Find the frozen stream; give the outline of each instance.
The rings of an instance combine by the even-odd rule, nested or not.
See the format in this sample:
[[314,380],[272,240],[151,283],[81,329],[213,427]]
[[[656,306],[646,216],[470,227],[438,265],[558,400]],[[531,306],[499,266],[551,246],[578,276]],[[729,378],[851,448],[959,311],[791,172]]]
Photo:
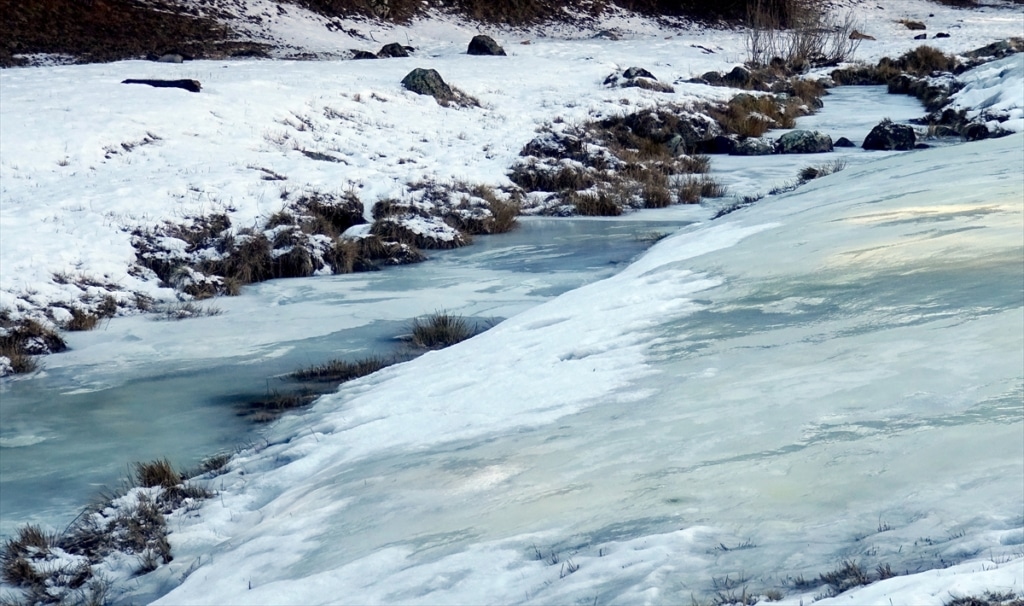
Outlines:
[[104,485],[114,485],[127,473],[129,463],[167,457],[179,465],[193,465],[203,457],[260,439],[252,424],[235,417],[231,404],[286,387],[279,375],[330,359],[394,353],[412,318],[443,309],[487,322],[507,317],[563,292],[615,273],[649,245],[652,234],[667,234],[696,217],[698,209],[675,208],[655,215],[637,215],[624,220],[577,220],[525,219],[513,233],[479,238],[472,247],[432,253],[428,262],[371,273],[266,282],[247,288],[245,296],[212,301],[222,315],[177,322],[154,321],[151,317],[118,318],[92,332],[68,334],[70,351],[46,358],[44,376],[6,382],[2,387],[0,534],[8,534],[19,524],[35,521],[61,526]]
[[[399,345],[394,338],[406,331],[410,319],[442,308],[484,321],[508,317],[559,294],[617,272],[649,244],[643,240],[653,232],[666,233],[707,214],[697,209],[678,208],[639,214],[624,220],[528,220],[513,234],[481,238],[471,248],[434,254],[428,263],[367,274],[269,282],[249,288],[243,297],[213,301],[224,314],[180,323],[157,322],[143,317],[116,319],[94,332],[69,334],[70,352],[47,358],[43,376],[6,382],[2,387],[0,536],[31,520],[61,527],[101,487],[118,482],[131,462],[167,457],[179,465],[193,465],[205,456],[260,439],[258,430],[233,414],[232,404],[279,388],[284,373],[332,358],[393,353]],[[920,105],[910,97],[885,95],[884,86],[834,89],[820,114],[801,119],[797,125],[860,141],[882,116],[902,121],[921,114]],[[830,160],[840,154],[854,162],[889,154],[867,153],[857,148],[820,156],[714,157],[714,172],[737,196],[764,190],[764,185],[791,179],[801,167]],[[713,322],[703,329],[713,333]]]

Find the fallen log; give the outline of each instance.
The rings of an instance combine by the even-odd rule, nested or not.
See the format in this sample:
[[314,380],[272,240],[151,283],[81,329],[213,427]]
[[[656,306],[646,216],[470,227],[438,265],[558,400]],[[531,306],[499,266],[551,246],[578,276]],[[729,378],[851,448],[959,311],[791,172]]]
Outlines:
[[169,80],[155,79],[127,79],[122,81],[122,84],[144,84],[155,87],[162,88],[180,88],[192,92],[198,93],[201,89],[201,85],[199,81],[192,79]]

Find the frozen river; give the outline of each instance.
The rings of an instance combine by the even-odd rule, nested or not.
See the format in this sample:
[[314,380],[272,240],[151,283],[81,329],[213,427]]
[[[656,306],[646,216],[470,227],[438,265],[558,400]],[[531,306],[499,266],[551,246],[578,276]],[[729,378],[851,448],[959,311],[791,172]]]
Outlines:
[[652,234],[666,234],[689,222],[697,209],[675,208],[646,220],[641,214],[626,220],[577,220],[525,219],[513,233],[479,238],[471,248],[432,253],[429,262],[371,273],[274,281],[248,287],[244,296],[207,302],[224,312],[218,316],[175,322],[158,322],[149,317],[118,318],[89,333],[68,333],[70,351],[45,358],[43,376],[6,381],[2,387],[0,534],[10,534],[17,525],[31,521],[62,527],[104,486],[117,486],[132,462],[167,457],[179,466],[195,466],[202,458],[260,440],[256,426],[236,416],[232,405],[289,387],[281,375],[335,358],[357,358],[372,354],[391,356],[402,346],[395,338],[407,332],[412,318],[444,309],[487,323],[507,317],[573,288],[612,275],[650,245]]

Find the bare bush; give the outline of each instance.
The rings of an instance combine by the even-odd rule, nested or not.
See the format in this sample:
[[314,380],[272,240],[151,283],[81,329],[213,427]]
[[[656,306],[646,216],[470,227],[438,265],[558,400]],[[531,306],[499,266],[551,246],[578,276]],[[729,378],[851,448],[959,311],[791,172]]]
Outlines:
[[861,41],[850,37],[857,24],[852,12],[839,19],[834,19],[812,3],[805,3],[790,20],[790,27],[785,29],[784,21],[777,10],[759,0],[750,9],[747,42],[748,61],[753,65],[764,66],[780,59],[788,66],[797,71],[803,71],[811,67],[830,65],[836,65],[853,57]]

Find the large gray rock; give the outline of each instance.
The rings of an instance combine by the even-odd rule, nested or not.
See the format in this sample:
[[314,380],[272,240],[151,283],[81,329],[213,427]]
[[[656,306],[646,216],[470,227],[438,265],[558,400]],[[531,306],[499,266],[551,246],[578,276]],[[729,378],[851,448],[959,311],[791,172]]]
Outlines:
[[730,153],[731,155],[744,156],[752,156],[769,155],[775,153],[774,147],[770,142],[760,138],[749,137],[736,142],[734,149]]
[[775,143],[776,153],[787,154],[825,153],[833,151],[833,143],[831,137],[818,131],[796,130],[781,136]]
[[451,87],[447,84],[436,70],[428,69],[416,68],[406,75],[401,82],[406,89],[418,94],[431,96],[442,103],[450,101],[455,98],[455,94]]
[[506,56],[505,50],[491,37],[484,35],[476,35],[470,42],[468,47],[467,54],[472,55],[495,56]]
[[392,43],[384,46],[377,54],[377,58],[398,58],[409,57],[410,48],[397,43]]
[[912,127],[894,123],[888,120],[884,120],[873,128],[862,144],[862,148],[866,150],[898,150],[902,151],[914,149],[916,137]]

